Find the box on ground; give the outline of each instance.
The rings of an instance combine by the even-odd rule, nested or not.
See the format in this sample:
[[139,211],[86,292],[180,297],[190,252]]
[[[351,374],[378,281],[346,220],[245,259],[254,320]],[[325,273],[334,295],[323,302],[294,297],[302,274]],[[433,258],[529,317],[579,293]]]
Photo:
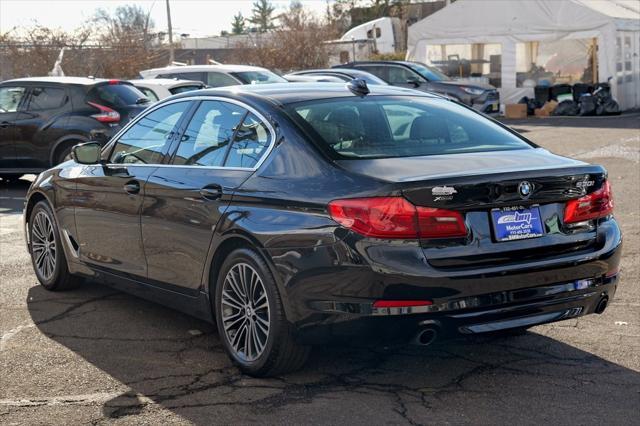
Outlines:
[[514,119],[527,118],[527,104],[507,104],[505,107],[505,117]]

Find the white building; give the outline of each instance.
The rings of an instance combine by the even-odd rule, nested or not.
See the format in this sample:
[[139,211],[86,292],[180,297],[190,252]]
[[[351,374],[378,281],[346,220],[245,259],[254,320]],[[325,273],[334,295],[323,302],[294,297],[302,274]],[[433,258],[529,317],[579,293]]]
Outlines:
[[460,0],[409,27],[407,59],[435,65],[455,76],[485,78],[500,87],[502,103],[515,103],[523,96],[533,96],[533,86],[545,82],[551,84],[585,82],[606,82],[610,76],[613,95],[623,109],[640,108],[640,2],[635,0]]

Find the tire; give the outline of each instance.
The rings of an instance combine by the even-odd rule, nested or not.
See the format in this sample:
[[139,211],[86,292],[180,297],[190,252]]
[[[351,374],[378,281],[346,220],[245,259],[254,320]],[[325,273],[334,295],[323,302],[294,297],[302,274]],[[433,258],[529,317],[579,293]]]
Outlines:
[[70,159],[71,159],[71,153],[72,149],[75,144],[71,144],[67,146],[63,146],[57,153],[56,151],[56,155],[54,159],[54,164],[51,165],[55,166],[64,162]]
[[75,288],[82,282],[81,278],[73,275],[69,271],[61,240],[58,226],[53,213],[47,202],[41,200],[33,207],[29,220],[29,249],[35,273],[38,280],[45,289],[52,291],[62,291]]
[[[302,367],[307,360],[310,350],[309,346],[301,346],[294,341],[292,325],[286,319],[277,287],[271,273],[262,257],[252,249],[240,248],[230,253],[221,266],[215,287],[214,312],[220,338],[233,363],[244,373],[256,377],[267,377],[294,371]],[[243,282],[248,284],[254,291],[243,294]],[[253,338],[244,339],[250,331]],[[247,294],[252,294],[250,303]],[[241,278],[242,273],[246,279]]]

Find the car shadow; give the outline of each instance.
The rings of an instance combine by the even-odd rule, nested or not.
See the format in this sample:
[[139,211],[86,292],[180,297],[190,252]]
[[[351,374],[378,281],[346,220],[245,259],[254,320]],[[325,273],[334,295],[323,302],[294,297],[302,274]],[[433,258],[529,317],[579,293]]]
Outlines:
[[0,214],[9,214],[22,213],[25,201],[25,197],[31,183],[30,181],[24,178],[8,181],[0,178]]
[[[36,326],[44,335],[67,348],[127,387],[126,391],[102,401],[102,413],[107,420],[139,415],[155,403],[194,424],[282,423],[333,423],[351,419],[358,423],[497,423],[516,422],[530,424],[542,421],[573,424],[616,423],[637,416],[640,373],[548,337],[532,332],[517,337],[503,338],[491,337],[446,341],[427,347],[338,345],[315,348],[312,357],[302,371],[271,379],[256,379],[241,375],[224,354],[214,326],[171,310],[89,281],[73,293],[49,293],[39,285],[29,289],[27,301],[29,312]],[[68,377],[47,377],[47,380],[64,380]]]

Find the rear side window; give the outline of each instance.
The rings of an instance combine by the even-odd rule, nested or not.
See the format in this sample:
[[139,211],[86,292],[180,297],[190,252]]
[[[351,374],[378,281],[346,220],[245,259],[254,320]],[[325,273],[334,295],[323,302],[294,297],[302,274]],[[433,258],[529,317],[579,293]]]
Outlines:
[[124,107],[147,102],[145,95],[132,85],[126,84],[105,84],[94,87],[89,93],[88,100],[96,103],[110,107]]
[[255,115],[251,113],[245,119],[240,126],[234,139],[225,165],[227,167],[234,167],[251,168],[255,166],[266,152],[271,142],[271,135],[267,128]]
[[170,138],[175,126],[182,115],[188,108],[189,103],[188,101],[169,104],[159,108],[146,115],[126,131],[116,142],[109,161],[115,164],[156,164],[161,161],[163,148]]
[[203,101],[191,120],[181,140],[172,163],[179,165],[193,165],[215,167],[222,166],[231,140],[236,129],[245,114],[246,110],[234,104],[217,101]]
[[31,91],[27,108],[27,110],[32,111],[45,110],[58,108],[66,102],[67,98],[65,90],[61,88],[45,87],[34,87]]
[[399,97],[371,96],[364,98],[345,98],[307,102],[288,106],[299,124],[336,158],[349,159],[403,157],[521,149],[532,148],[527,142],[477,113],[447,100],[422,97]]
[[25,93],[26,89],[23,87],[0,87],[0,113],[16,112]]

